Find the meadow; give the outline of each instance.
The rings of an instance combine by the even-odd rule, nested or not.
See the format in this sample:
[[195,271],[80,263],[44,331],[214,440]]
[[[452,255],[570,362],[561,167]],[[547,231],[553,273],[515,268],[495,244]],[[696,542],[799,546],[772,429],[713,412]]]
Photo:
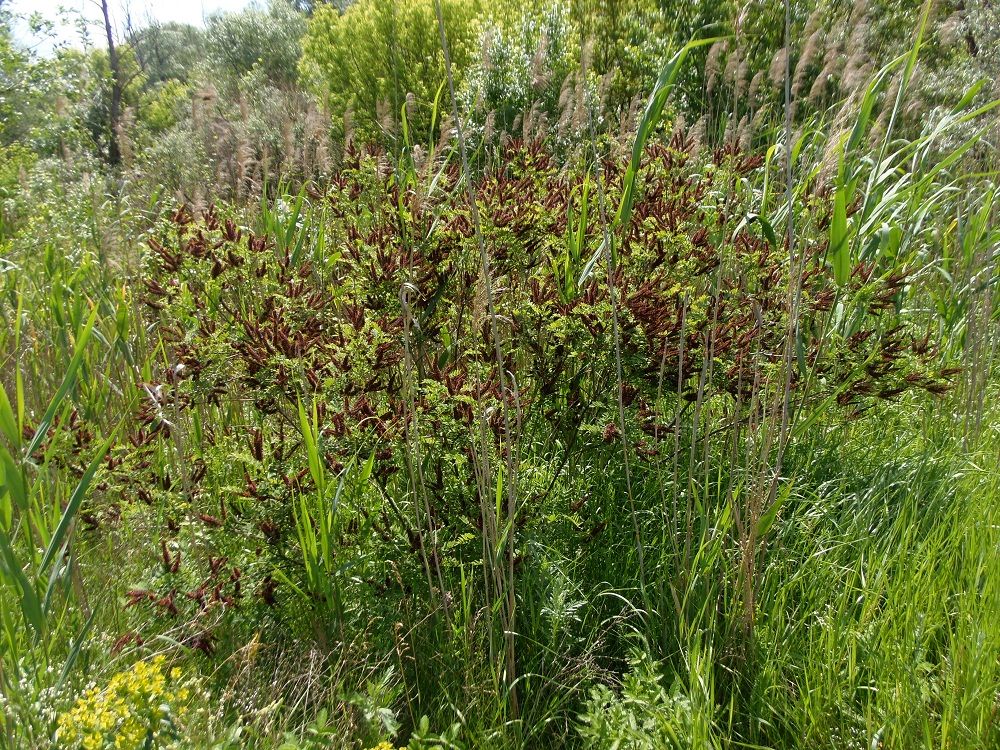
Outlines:
[[360,0],[333,4],[274,1],[191,25],[123,22],[105,2],[95,38],[40,54],[14,35],[11,15],[0,6],[0,744],[15,750],[583,748],[589,750],[785,748],[996,748],[1000,743],[1000,409],[997,402],[1000,16],[991,0],[756,1],[588,0]]

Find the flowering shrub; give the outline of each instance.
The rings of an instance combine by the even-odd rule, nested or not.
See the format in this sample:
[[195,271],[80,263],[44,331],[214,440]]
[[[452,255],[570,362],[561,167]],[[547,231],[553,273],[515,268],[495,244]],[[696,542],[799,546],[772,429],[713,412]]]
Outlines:
[[150,660],[139,661],[126,671],[116,673],[104,688],[94,686],[77,699],[73,707],[59,716],[57,737],[60,747],[87,750],[132,750],[173,747],[180,734],[180,726],[189,714],[192,695],[192,681],[184,679],[180,668],[165,669],[165,656],[159,655]]
[[[151,369],[124,445],[113,450],[107,497],[125,508],[136,500],[164,511],[166,526],[146,549],[150,573],[127,594],[133,630],[143,637],[154,615],[181,629],[180,642],[209,656],[226,645],[236,621],[331,638],[351,619],[363,629],[374,597],[388,618],[430,572],[443,580],[481,555],[477,534],[486,521],[472,491],[480,455],[502,456],[505,401],[491,339],[489,314],[471,259],[478,251],[468,209],[450,200],[458,175],[444,164],[437,195],[403,194],[380,153],[348,152],[340,173],[291,215],[275,208],[267,233],[240,226],[220,208],[196,216],[183,208],[154,232],[143,270],[143,302],[170,358],[162,369]],[[503,364],[518,373],[517,406],[522,434],[547,436],[524,447],[521,476],[526,501],[515,521],[523,534],[550,534],[548,467],[562,460],[548,440],[571,442],[600,461],[611,461],[623,439],[635,447],[637,476],[645,478],[672,456],[679,433],[698,429],[688,404],[733,411],[750,424],[785,386],[789,256],[769,225],[759,232],[747,220],[754,198],[738,186],[764,170],[763,156],[740,151],[699,152],[680,134],[670,144],[649,147],[631,226],[622,234],[614,281],[620,332],[622,404],[628,430],[621,436],[617,403],[603,396],[616,378],[616,340],[607,274],[583,274],[601,236],[590,175],[560,169],[541,145],[511,141],[498,164],[477,181],[483,233],[494,278],[498,333],[517,356]],[[908,391],[946,392],[954,375],[913,322],[892,319],[907,278],[860,262],[842,288],[832,278],[823,242],[812,240],[803,247],[799,329],[787,389],[799,406],[857,418],[876,401],[895,400]],[[198,410],[244,408],[246,430],[203,432],[186,474],[164,471],[154,460],[166,442],[197,433]],[[408,522],[414,451],[422,456],[428,512],[435,520],[433,550]],[[817,191],[804,204],[800,221],[828,227],[829,200]],[[609,204],[616,205],[625,162],[609,157],[604,166]],[[579,532],[588,543],[618,517],[583,520]],[[478,415],[487,421],[477,454],[468,441]],[[87,514],[113,521],[112,507],[84,507]],[[299,224],[296,215],[315,216],[324,204],[327,218]],[[572,533],[561,538],[570,549],[580,541]],[[281,606],[292,595],[306,607]],[[299,449],[306,432],[312,458]]]

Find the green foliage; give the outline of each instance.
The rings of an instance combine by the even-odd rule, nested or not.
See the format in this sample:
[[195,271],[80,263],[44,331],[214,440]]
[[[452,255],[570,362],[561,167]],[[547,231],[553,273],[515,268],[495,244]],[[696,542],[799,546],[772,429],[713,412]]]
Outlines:
[[[69,52],[64,55],[70,64],[76,63],[80,66],[78,74],[85,84],[77,93],[82,125],[88,131],[93,148],[102,159],[110,159],[111,128],[111,110],[114,85],[108,54],[103,50],[95,49],[83,54]],[[143,82],[140,64],[131,47],[123,46],[118,49],[122,88],[120,108],[125,112],[137,106]]]
[[685,23],[688,17],[699,12],[716,19],[727,16],[723,4],[717,2],[681,4],[664,3],[657,0],[630,0],[607,4],[590,0],[572,0],[572,13],[580,38],[589,43],[590,65],[597,76],[606,77],[603,83],[608,111],[614,113],[630,104],[633,97],[649,91],[662,64],[671,47],[694,36],[703,36],[712,31],[700,28],[696,23]]
[[675,682],[669,690],[664,687],[659,665],[653,663],[645,652],[634,652],[629,660],[629,670],[624,678],[620,697],[603,685],[594,689],[582,714],[580,732],[584,747],[596,750],[609,750],[622,747],[639,750],[706,748],[718,746],[711,733],[713,716],[695,718],[697,708],[685,694],[681,684]]
[[55,60],[40,60],[14,43],[7,20],[0,14],[0,146],[19,146],[29,149],[39,156],[49,156],[60,151],[64,147],[76,147],[80,145],[82,106],[77,106],[94,87],[87,82],[88,71],[82,55],[75,53],[60,53]]
[[565,107],[564,91],[575,87],[571,77],[578,69],[580,46],[578,35],[571,22],[568,4],[556,1],[537,7],[499,4],[492,9],[490,19],[482,33],[482,61],[471,67],[466,87],[466,93],[479,122],[496,131],[518,134],[516,127],[524,116],[536,107],[553,122],[559,120],[561,108]]
[[306,28],[306,18],[285,0],[272,0],[266,10],[255,7],[248,8],[237,13],[216,15],[210,18],[206,32],[208,55],[223,76],[230,80],[236,80],[258,68],[270,81],[279,86],[290,86],[296,82],[301,41]]
[[[167,83],[173,81],[187,84],[204,64],[207,41],[205,32],[194,26],[176,23],[154,24],[131,33],[127,40],[141,66],[148,84]],[[246,42],[239,36],[248,32],[240,28],[237,19],[231,19],[231,41]],[[242,19],[243,23],[251,23],[246,19]]]
[[[342,12],[326,4],[315,9],[303,44],[302,71],[316,90],[329,98],[329,108],[338,122],[348,117],[343,134],[347,137],[356,129],[360,141],[384,134],[391,137],[398,134],[402,107],[406,103],[409,126],[422,142],[430,127],[431,111],[436,92],[446,79],[434,0],[402,0],[395,2],[359,0]],[[478,0],[442,0],[441,6],[452,62],[460,85],[465,71],[477,54],[475,47],[479,32]]]
[[0,145],[0,240],[12,232],[16,222],[23,216],[25,208],[19,199],[23,192],[23,184],[28,172],[34,165],[38,158],[36,153],[23,144]]
[[[93,434],[80,429],[77,412],[68,410],[65,400],[76,384],[79,369],[88,357],[87,345],[98,315],[95,308],[78,330],[74,352],[59,387],[36,426],[29,426],[21,376],[17,376],[13,399],[0,384],[0,496],[0,586],[6,607],[0,626],[5,667],[11,671],[9,679],[35,681],[35,687],[62,690],[93,622],[92,616],[85,621],[69,608],[69,591],[75,553],[68,539],[81,505],[106,454],[113,437],[92,447]],[[67,420],[76,440],[77,455],[86,447],[94,452],[78,476],[60,476],[61,461],[53,455],[58,452],[59,432]],[[33,715],[34,706],[14,701],[5,713],[4,732],[13,731],[8,722],[23,721],[23,737],[47,731],[48,715]],[[41,664],[46,668],[44,672],[23,674],[24,668]],[[15,345],[19,343],[22,333],[19,327],[14,330]],[[76,638],[66,646],[67,630]]]
[[12,130],[17,124],[15,115],[19,114],[16,99],[10,95],[24,92],[23,83],[19,80],[23,75],[28,63],[27,56],[14,45],[7,12],[0,8],[0,59],[0,91],[4,92],[0,100],[0,144],[7,145],[13,138]]
[[153,132],[162,132],[178,125],[186,113],[190,110],[192,93],[189,87],[177,80],[171,79],[144,93],[139,104],[141,120],[148,129]]

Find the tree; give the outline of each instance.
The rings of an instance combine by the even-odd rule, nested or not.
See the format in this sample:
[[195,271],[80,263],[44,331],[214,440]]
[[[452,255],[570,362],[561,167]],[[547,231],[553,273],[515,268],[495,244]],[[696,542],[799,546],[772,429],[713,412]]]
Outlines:
[[26,80],[29,75],[30,60],[28,55],[15,46],[10,26],[10,15],[0,6],[0,144],[8,145],[19,137],[24,124],[18,115],[23,103],[27,89]]
[[138,62],[144,73],[147,85],[153,85],[172,80],[188,82],[192,73],[205,59],[207,43],[205,32],[195,26],[179,23],[161,23],[153,21],[149,26],[130,32],[127,37],[128,44],[134,51]]
[[302,37],[306,29],[306,18],[286,0],[273,0],[266,11],[253,6],[240,12],[214,16],[209,19],[207,34],[209,56],[221,74],[236,80],[258,67],[274,83],[280,86],[290,87],[296,82]]
[[100,0],[100,4],[107,41],[107,51],[111,77],[111,93],[109,113],[109,127],[108,161],[113,167],[121,163],[121,153],[119,140],[120,132],[122,95],[124,87],[120,60],[114,37],[114,31],[111,22],[107,0]]

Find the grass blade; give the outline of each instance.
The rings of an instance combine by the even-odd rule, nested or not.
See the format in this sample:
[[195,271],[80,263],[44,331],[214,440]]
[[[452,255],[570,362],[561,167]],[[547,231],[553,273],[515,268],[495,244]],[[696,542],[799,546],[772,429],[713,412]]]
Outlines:
[[42,575],[60,548],[65,537],[96,472],[117,435],[117,429],[103,444],[93,458],[73,492],[47,547],[39,567],[39,575]]
[[77,371],[83,359],[86,347],[95,325],[98,309],[94,304],[90,315],[77,342],[75,350],[61,384],[55,395],[51,400],[26,450],[26,455],[31,456],[37,449],[45,437],[53,419],[62,401],[74,384]]

